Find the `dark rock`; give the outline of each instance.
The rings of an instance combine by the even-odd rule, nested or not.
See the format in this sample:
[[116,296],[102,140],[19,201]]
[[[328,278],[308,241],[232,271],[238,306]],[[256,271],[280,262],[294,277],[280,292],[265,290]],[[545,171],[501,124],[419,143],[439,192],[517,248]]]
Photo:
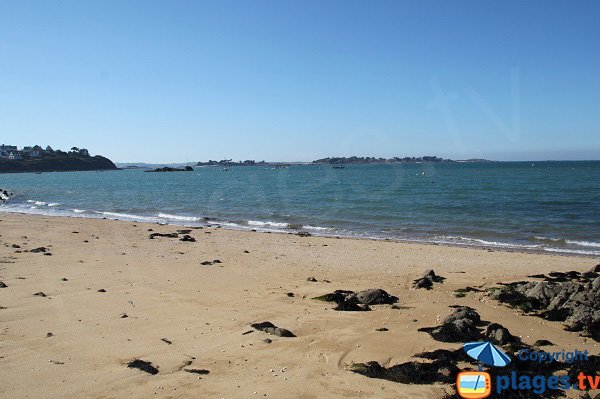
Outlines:
[[97,292],[103,293],[108,292],[104,289],[99,289]]
[[319,281],[317,279],[313,277],[310,277],[305,280],[311,282],[315,282]]
[[169,340],[165,338],[161,338],[161,341],[167,343],[168,345],[172,345],[172,341]]
[[46,334],[46,338],[52,337],[55,335],[51,332],[49,332]]
[[509,344],[513,343],[518,342],[518,338],[514,337],[509,331],[508,329],[497,323],[493,323],[488,325],[484,333],[484,337],[489,341],[497,345],[503,346]]
[[269,334],[281,337],[296,337],[291,331],[278,327],[271,323],[267,321],[268,322],[264,322],[251,324],[251,326],[257,330],[265,332]]
[[192,230],[190,229],[181,229],[176,231],[178,232],[176,233],[181,234],[190,234]]
[[47,295],[43,292],[39,292],[32,294],[35,296],[46,297]]
[[302,237],[308,237],[313,236],[310,233],[303,231],[299,232],[295,235]]
[[187,234],[185,234],[180,240],[180,241],[189,242],[196,242],[196,239]]
[[418,289],[431,289],[434,283],[442,283],[446,278],[436,275],[435,272],[430,269],[423,273],[423,274],[420,278],[416,279],[413,284],[413,288]]
[[455,377],[459,370],[455,364],[436,361],[430,363],[410,362],[400,364],[387,368],[382,367],[378,362],[371,361],[366,363],[357,363],[350,366],[348,370],[372,378],[377,378],[404,384],[433,384],[438,382],[447,383],[454,383]]
[[333,309],[341,311],[369,311],[370,309],[369,305],[384,304],[391,304],[397,302],[398,298],[390,295],[382,289],[370,289],[356,293],[352,291],[341,290],[337,290],[332,293],[313,298],[313,299],[336,303],[338,305]]
[[499,289],[494,291],[490,296],[494,299],[511,306],[544,318],[550,321],[560,321],[564,323],[568,331],[580,332],[600,342],[600,277],[594,270],[584,273],[574,271],[568,272],[552,272],[540,282],[520,282],[505,284]]
[[433,282],[437,283],[442,282],[446,279],[445,278],[437,275],[435,273],[432,269],[430,269],[423,273],[424,274],[420,277],[429,279]]
[[42,255],[48,256],[52,256],[52,253],[47,252]]
[[480,324],[481,320],[480,316],[476,310],[467,306],[452,306],[454,309],[450,315],[443,320],[443,324],[452,322],[461,319],[467,319],[471,321],[476,324]]
[[463,342],[476,341],[480,339],[481,333],[478,327],[481,323],[480,315],[472,308],[464,306],[456,306],[452,313],[444,319],[441,325],[437,327],[432,327],[422,328],[417,331],[427,332],[436,340],[444,342]]
[[127,364],[128,369],[129,368],[135,368],[150,374],[155,375],[159,372],[157,367],[153,366],[154,365],[150,362],[139,359],[135,359],[131,361]]
[[398,298],[390,295],[385,291],[381,289],[369,289],[357,293],[356,296],[358,300],[361,304],[369,305],[390,304],[396,303],[398,300]]
[[153,239],[156,237],[176,238],[178,238],[178,234],[176,233],[152,233],[149,235],[149,239]]
[[0,281],[0,288],[7,288],[7,286],[4,282]]
[[202,375],[206,375],[210,373],[210,371],[205,369],[183,369],[185,372]]
[[18,249],[21,248],[20,246],[16,244],[12,244],[12,248]]
[[384,327],[380,327],[382,328],[377,328],[376,331],[381,332],[389,331],[389,329]]
[[295,297],[295,294],[291,292],[288,292],[286,295],[289,297]]
[[48,248],[44,247],[40,247],[32,249],[31,248],[30,252],[35,253],[44,253],[48,251]]
[[159,168],[151,170],[147,170],[144,172],[152,172],[156,173],[165,172],[176,172],[193,171],[192,167],[187,166],[184,168],[177,168],[167,167]]
[[600,264],[599,264],[595,266],[591,269],[591,272],[600,274]]
[[123,313],[118,317],[122,318],[126,318],[130,317],[125,313]]
[[415,280],[413,284],[413,288],[418,289],[431,289],[433,286],[433,282],[429,279],[425,278],[422,278]]
[[68,279],[64,277],[60,280],[65,282],[68,281]]
[[265,338],[263,341],[263,342],[268,344],[272,343],[272,340],[268,338]]
[[534,347],[549,346],[554,346],[554,345],[551,341],[543,339],[539,340],[536,340],[533,345]]

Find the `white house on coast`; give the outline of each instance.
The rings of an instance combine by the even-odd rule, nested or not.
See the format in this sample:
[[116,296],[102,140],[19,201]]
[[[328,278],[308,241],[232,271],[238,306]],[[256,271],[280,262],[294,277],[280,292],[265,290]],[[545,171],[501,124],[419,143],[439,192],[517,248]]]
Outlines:
[[17,146],[12,145],[8,145],[2,144],[0,147],[0,159],[16,160],[20,160],[24,158],[40,158],[42,155],[42,148],[38,146],[25,146],[22,150],[18,150]]

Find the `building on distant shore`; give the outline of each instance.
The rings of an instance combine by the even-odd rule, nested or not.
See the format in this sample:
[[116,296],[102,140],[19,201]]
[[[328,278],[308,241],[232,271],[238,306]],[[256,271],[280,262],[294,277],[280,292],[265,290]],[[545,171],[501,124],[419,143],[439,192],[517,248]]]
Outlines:
[[17,151],[15,152],[10,152],[8,156],[8,159],[11,160],[19,160],[23,159],[21,153]]
[[11,145],[6,145],[2,144],[0,147],[0,158],[3,159],[16,160],[20,160],[24,158],[42,158],[43,149],[39,146],[25,146],[22,150],[18,150],[17,146]]
[[24,157],[31,158],[40,158],[42,155],[42,148],[38,146],[25,146],[21,152]]
[[17,154],[18,154],[18,151],[17,146],[9,145],[2,144],[1,146],[0,144],[0,158],[9,159],[19,159]]

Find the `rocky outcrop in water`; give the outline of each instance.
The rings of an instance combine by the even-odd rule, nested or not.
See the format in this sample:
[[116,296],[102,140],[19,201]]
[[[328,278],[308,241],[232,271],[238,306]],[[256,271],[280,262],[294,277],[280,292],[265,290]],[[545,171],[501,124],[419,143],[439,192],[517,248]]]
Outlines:
[[193,167],[187,166],[183,167],[185,168],[177,168],[167,167],[159,168],[151,170],[147,170],[144,172],[156,172],[160,173],[161,172],[177,172],[194,171]]
[[0,188],[0,204],[4,203],[9,200],[9,198],[14,194],[4,189]]

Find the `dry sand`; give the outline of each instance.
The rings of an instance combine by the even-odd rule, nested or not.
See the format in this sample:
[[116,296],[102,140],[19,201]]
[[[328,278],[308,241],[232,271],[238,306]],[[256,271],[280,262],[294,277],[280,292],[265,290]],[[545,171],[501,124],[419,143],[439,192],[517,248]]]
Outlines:
[[[475,292],[456,299],[452,291],[468,286],[491,286],[495,283],[521,279],[530,274],[569,270],[586,271],[598,262],[594,259],[554,255],[514,253],[442,246],[231,231],[209,228],[191,231],[197,242],[184,242],[171,238],[148,239],[148,229],[164,233],[175,232],[179,227],[115,221],[0,214],[0,280],[8,286],[0,290],[0,397],[29,398],[122,397],[269,398],[438,398],[451,389],[443,385],[407,385],[363,377],[346,370],[347,364],[375,360],[387,366],[410,360],[415,353],[440,348],[457,348],[461,345],[439,343],[417,328],[436,325],[450,310],[447,306],[460,303],[475,308],[484,319],[501,323],[529,344],[538,339],[549,339],[561,349],[577,349],[599,354],[598,343],[562,329],[562,324],[522,315]],[[400,310],[387,305],[375,306],[372,312],[337,312],[331,304],[310,299],[337,289],[357,290],[380,287],[399,298]],[[431,268],[448,280],[429,291],[411,289],[412,280]],[[251,329],[250,323],[270,321],[297,334],[297,338],[281,338]],[[156,376],[123,365],[133,358],[142,358],[160,367]],[[185,368],[207,369],[211,373],[202,376],[181,371]],[[41,253],[15,252],[46,246],[52,256]],[[218,259],[222,264],[200,265]],[[47,297],[33,296],[41,290]],[[309,282],[306,277],[315,277],[318,282]],[[375,331],[382,326],[390,331]]]

